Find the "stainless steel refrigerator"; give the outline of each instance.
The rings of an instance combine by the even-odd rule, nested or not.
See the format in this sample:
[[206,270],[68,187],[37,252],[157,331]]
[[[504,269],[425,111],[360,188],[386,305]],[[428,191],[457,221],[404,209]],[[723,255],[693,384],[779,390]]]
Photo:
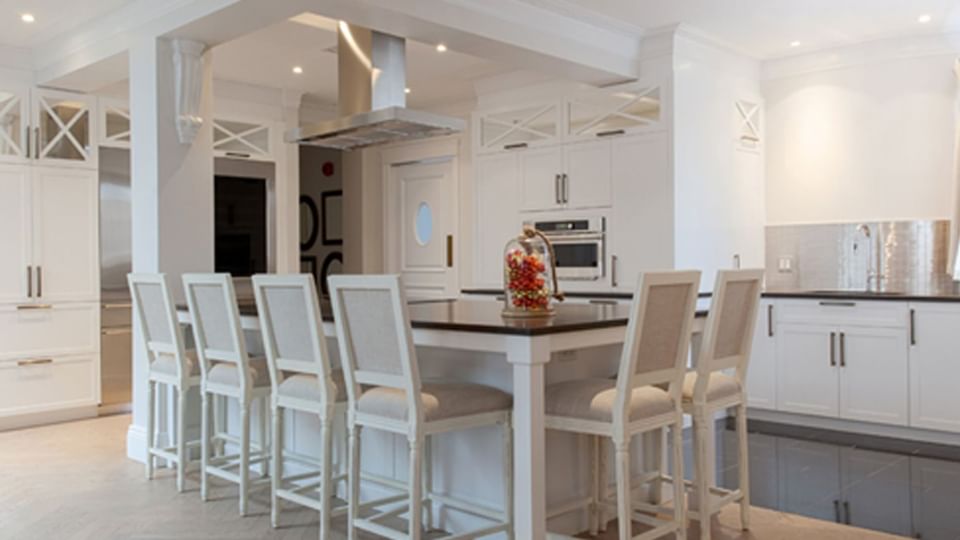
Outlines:
[[99,153],[101,316],[101,396],[100,413],[107,414],[130,410],[132,377],[131,302],[126,277],[131,270],[131,223],[130,150],[101,147]]

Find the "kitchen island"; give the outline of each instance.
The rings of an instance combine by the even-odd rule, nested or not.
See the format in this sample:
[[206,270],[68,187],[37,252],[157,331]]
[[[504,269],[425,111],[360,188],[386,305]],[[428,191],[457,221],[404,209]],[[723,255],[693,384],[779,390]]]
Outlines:
[[[629,315],[629,305],[560,304],[555,315],[547,319],[510,319],[501,317],[499,302],[460,299],[437,301],[412,301],[409,307],[412,329],[424,378],[459,378],[498,387],[513,394],[515,537],[527,539],[546,538],[547,504],[560,504],[587,487],[588,471],[584,440],[568,434],[550,433],[549,455],[544,419],[544,395],[546,383],[583,376],[608,376],[614,374]],[[491,453],[497,459],[498,438],[492,433],[479,432],[449,435],[444,443],[457,451],[441,452],[437,459],[448,460],[435,473],[435,488],[499,506],[499,486],[485,486],[480,493],[478,485],[493,483],[498,475],[484,474],[484,470],[499,470],[500,463],[489,461]],[[364,460],[363,467],[381,467],[396,460],[403,447],[382,440],[365,448],[380,447],[379,464]],[[241,321],[246,330],[257,330],[259,325],[254,304],[240,302]],[[336,332],[328,305],[322,307],[325,336],[335,340]],[[580,520],[559,525],[563,532],[576,532]],[[454,516],[442,516],[452,520],[439,526],[455,529],[459,523]],[[182,322],[189,323],[189,313],[181,307],[177,311]],[[547,373],[547,366],[552,362],[561,365]],[[378,473],[391,475],[395,470],[389,468]],[[702,316],[693,327],[702,328]],[[445,479],[446,471],[454,471]]]

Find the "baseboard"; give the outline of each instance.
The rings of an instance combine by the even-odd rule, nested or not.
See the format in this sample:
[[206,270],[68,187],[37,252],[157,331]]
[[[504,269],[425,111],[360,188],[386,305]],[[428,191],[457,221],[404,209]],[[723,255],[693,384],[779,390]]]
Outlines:
[[12,430],[43,425],[96,417],[98,414],[98,408],[95,404],[91,406],[86,406],[31,413],[21,414],[0,418],[0,431]]
[[900,426],[895,426],[848,420],[750,408],[748,412],[748,418],[765,421],[867,435],[887,437],[930,443],[953,445],[960,445],[960,434],[944,432]]
[[147,439],[146,432],[146,427],[131,423],[128,428],[126,439],[127,456],[128,458],[145,464],[146,443]]

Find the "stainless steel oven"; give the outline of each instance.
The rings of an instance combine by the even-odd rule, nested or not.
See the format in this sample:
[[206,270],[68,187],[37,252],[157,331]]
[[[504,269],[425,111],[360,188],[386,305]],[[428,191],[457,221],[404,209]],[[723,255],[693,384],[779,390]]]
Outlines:
[[605,217],[592,217],[549,221],[529,221],[525,223],[541,231],[551,240],[556,254],[557,274],[558,279],[569,281],[596,281],[605,277]]

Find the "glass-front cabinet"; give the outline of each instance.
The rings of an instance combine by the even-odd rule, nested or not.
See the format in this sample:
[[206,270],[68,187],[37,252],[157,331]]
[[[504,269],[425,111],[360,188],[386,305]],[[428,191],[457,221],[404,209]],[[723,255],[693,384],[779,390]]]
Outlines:
[[29,90],[25,88],[19,89],[0,87],[0,161],[7,162],[21,162],[28,159],[28,152],[27,143],[29,139]]
[[272,152],[270,125],[262,122],[245,121],[233,119],[214,118],[213,123],[213,148],[215,155],[224,157],[270,161],[274,159]]
[[659,86],[647,86],[636,84],[587,92],[571,97],[566,103],[566,137],[571,138],[591,138],[618,135],[657,127],[661,120],[661,90]]
[[46,89],[35,89],[33,93],[33,149],[32,154],[34,159],[51,164],[87,165],[95,167],[97,155],[96,148],[94,144],[96,119],[94,114],[95,108],[95,98],[85,95]]
[[131,129],[129,105],[125,100],[109,98],[100,98],[99,104],[100,118],[100,130],[99,145],[118,148],[130,148],[131,140]]
[[550,102],[495,111],[485,112],[479,116],[477,122],[479,126],[478,142],[480,151],[494,151],[520,149],[556,141],[560,134],[560,102]]

